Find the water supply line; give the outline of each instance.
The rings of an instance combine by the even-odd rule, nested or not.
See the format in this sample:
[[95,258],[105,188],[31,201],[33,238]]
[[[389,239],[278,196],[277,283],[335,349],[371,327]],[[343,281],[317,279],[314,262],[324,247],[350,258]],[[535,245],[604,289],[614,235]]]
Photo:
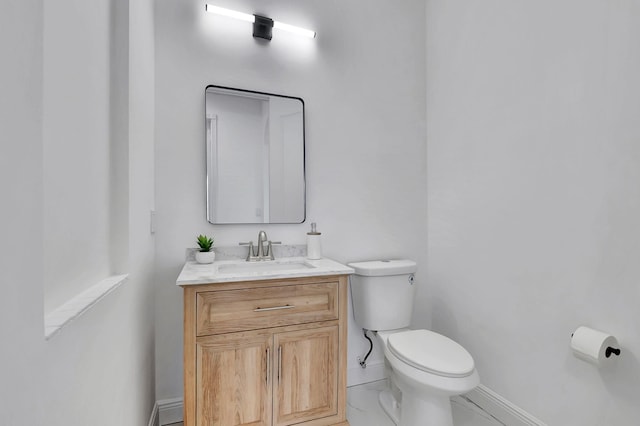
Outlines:
[[365,369],[367,365],[366,366],[366,361],[367,359],[370,355],[373,349],[373,343],[371,339],[367,334],[367,330],[363,328],[363,334],[365,338],[369,341],[370,346],[369,350],[365,356],[364,359],[360,359],[360,357],[358,357],[359,365],[360,363],[361,368]]

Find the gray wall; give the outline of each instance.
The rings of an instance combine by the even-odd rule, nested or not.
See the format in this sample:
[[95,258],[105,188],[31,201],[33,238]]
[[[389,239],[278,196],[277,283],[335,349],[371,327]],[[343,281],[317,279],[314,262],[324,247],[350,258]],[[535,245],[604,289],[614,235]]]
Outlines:
[[[217,245],[235,245],[240,241],[256,240],[258,231],[263,228],[272,239],[288,244],[304,244],[310,221],[317,222],[326,256],[344,262],[384,257],[412,257],[424,266],[425,206],[425,65],[424,1],[415,0],[393,3],[382,1],[275,1],[253,0],[216,2],[221,6],[251,13],[262,13],[288,23],[315,29],[319,35],[314,41],[275,33],[271,44],[262,44],[251,37],[251,24],[204,13],[204,1],[158,0],[156,4],[156,151],[158,232],[157,237],[157,399],[182,397],[182,292],[174,284],[184,261],[184,248],[195,246],[195,237],[201,233],[214,234]],[[205,219],[204,90],[211,84],[303,97],[306,107],[307,223],[296,225],[209,225]],[[368,348],[357,327],[351,323],[349,367],[359,368],[354,359]],[[375,29],[377,21],[383,25],[381,30]]]
[[[639,314],[637,306],[640,294],[640,119],[640,5],[634,1],[544,1],[530,2],[427,0],[428,280],[430,297],[417,302],[431,308],[434,328],[459,340],[474,356],[484,384],[551,425],[591,426],[636,424],[640,415]],[[624,351],[617,368],[601,371],[573,357],[569,348],[570,334],[581,324],[617,334]]]

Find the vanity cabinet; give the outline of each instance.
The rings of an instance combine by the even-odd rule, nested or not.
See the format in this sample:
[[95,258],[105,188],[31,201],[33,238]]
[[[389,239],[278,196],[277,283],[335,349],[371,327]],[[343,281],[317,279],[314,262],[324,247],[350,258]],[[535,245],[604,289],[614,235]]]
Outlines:
[[185,426],[281,426],[299,424],[307,426],[346,425],[346,383],[347,275],[184,285],[184,416]]

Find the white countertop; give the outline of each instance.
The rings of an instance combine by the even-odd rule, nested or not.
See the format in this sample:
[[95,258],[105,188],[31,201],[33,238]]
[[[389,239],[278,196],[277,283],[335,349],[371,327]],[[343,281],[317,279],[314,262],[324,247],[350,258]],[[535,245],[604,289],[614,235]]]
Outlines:
[[225,260],[215,261],[211,264],[200,264],[190,261],[186,263],[177,279],[176,284],[180,286],[242,281],[322,276],[353,274],[354,269],[327,258],[316,260],[310,260],[304,257],[286,257],[271,261],[249,262],[242,260]]

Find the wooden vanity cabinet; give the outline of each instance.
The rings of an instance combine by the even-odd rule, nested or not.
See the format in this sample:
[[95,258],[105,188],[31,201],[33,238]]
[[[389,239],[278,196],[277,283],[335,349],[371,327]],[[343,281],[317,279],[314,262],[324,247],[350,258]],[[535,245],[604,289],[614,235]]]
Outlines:
[[222,283],[184,286],[184,426],[281,426],[299,424],[309,426],[346,425],[346,385],[347,275]]

